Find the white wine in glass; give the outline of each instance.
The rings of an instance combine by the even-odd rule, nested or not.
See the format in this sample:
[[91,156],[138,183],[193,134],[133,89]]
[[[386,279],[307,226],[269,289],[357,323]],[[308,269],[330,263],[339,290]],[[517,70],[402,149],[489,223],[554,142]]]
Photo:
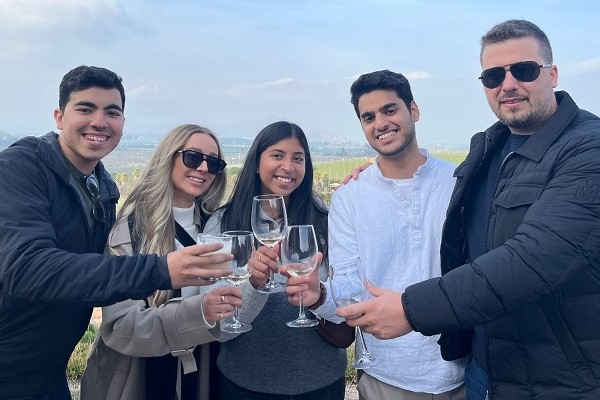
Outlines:
[[[248,263],[254,250],[254,237],[252,232],[248,231],[229,231],[222,233],[226,236],[231,237],[232,241],[231,246],[231,252],[234,257],[231,263],[232,273],[224,278],[236,286],[248,279],[251,275],[248,270]],[[239,309],[235,307],[234,315],[231,322],[227,321],[222,321],[220,325],[221,331],[232,333],[242,333],[251,330],[252,326],[248,323],[244,323],[239,320]]]
[[[313,272],[317,266],[317,256],[318,250],[315,232],[313,225],[289,225],[286,234],[281,244],[281,254],[282,260],[287,269],[288,273],[293,276],[304,276]],[[318,321],[306,317],[303,304],[302,294],[301,292],[300,297],[299,314],[297,319],[285,323],[289,327],[309,327],[317,325]]]
[[[346,263],[328,267],[331,293],[332,298],[338,307],[342,307],[358,303],[367,297],[365,283],[363,282],[364,278],[361,268],[358,262],[353,261]],[[369,352],[365,343],[362,330],[358,327],[358,338],[360,346],[360,354],[357,354],[358,358],[353,364],[353,368],[362,369],[374,364],[375,359]]]
[[[283,196],[270,194],[268,195],[254,196],[252,207],[251,224],[254,235],[259,242],[268,247],[272,248],[283,239],[287,226],[287,215]],[[257,288],[258,291],[265,293],[271,293],[280,292],[285,289],[285,285],[275,280],[274,271],[271,270],[269,280],[266,284]]]

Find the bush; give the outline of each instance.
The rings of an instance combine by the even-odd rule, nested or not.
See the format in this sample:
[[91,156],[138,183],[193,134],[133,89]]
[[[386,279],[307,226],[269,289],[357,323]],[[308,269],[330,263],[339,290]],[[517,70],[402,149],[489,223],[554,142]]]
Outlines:
[[82,338],[75,348],[71,356],[67,366],[67,377],[69,381],[79,380],[85,370],[90,349],[98,333],[98,328],[94,323],[90,323]]

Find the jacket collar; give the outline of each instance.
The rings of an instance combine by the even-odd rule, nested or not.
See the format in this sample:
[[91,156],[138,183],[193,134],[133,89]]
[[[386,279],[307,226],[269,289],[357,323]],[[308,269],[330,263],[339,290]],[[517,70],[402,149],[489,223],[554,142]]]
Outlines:
[[577,115],[579,108],[569,94],[563,91],[560,91],[555,93],[558,104],[557,110],[550,118],[545,125],[533,134],[518,153],[539,162],[548,149],[565,130],[565,129]]
[[[70,175],[70,171],[60,147],[58,140],[58,134],[52,131],[34,140],[39,140],[35,149],[36,156],[49,166],[50,169],[52,170],[68,183]],[[103,183],[101,186],[101,198],[118,198],[118,191],[110,175],[105,169],[101,161],[99,161],[95,169],[96,175]]]
[[[558,107],[556,111],[538,131],[534,132],[524,145],[516,153],[533,160],[539,162],[548,149],[564,131],[576,116],[579,110],[577,105],[567,92],[559,91],[554,93],[558,103]],[[492,143],[488,148],[494,148],[499,139],[511,133],[506,125],[501,122],[497,122],[488,129],[488,138]]]

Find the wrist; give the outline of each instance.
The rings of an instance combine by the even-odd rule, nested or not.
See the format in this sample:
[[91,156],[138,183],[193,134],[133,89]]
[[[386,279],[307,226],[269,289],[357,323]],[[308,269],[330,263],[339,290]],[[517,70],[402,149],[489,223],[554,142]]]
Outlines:
[[320,296],[316,302],[312,305],[308,307],[310,310],[314,310],[321,306],[325,301],[327,293],[327,291],[325,285],[321,282],[319,283],[320,287]]

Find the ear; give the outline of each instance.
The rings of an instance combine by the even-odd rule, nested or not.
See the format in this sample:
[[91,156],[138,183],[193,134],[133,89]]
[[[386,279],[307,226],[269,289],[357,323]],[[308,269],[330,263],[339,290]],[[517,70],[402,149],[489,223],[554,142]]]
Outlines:
[[419,121],[420,116],[420,112],[418,107],[415,101],[413,100],[411,103],[410,112],[413,123]]
[[59,109],[55,109],[54,112],[54,118],[56,122],[56,126],[58,130],[62,130],[63,128],[62,120],[63,118],[63,111]]
[[555,88],[558,86],[558,69],[556,65],[552,65],[552,66],[550,69],[550,74],[552,82],[552,87]]

